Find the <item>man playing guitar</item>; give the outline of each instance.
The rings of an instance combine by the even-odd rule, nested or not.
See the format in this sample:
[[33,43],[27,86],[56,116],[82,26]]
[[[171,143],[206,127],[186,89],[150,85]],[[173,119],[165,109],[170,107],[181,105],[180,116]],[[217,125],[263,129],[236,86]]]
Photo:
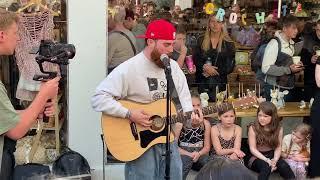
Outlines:
[[[139,37],[146,39],[146,48],[140,53],[121,64],[110,73],[100,84],[97,88],[92,98],[92,105],[95,110],[111,116],[128,119],[139,126],[148,127],[152,126],[151,114],[142,109],[123,106],[117,99],[123,99],[145,104],[154,102],[165,98],[167,89],[166,79],[164,71],[164,66],[160,58],[161,54],[168,54],[173,52],[173,43],[175,39],[175,29],[171,23],[161,19],[151,22],[148,26],[145,35]],[[125,178],[132,180],[164,179],[165,173],[165,144],[159,143],[151,147],[135,160],[126,162],[125,169]],[[193,111],[192,102],[187,82],[184,74],[177,63],[170,59],[171,68],[173,79],[181,104],[183,112],[188,112]],[[177,180],[182,179],[182,167],[180,155],[178,151],[178,147],[176,142],[171,142],[171,155],[170,178]],[[200,116],[192,112],[191,117],[192,120],[199,121]],[[133,150],[125,149],[128,153]],[[165,106],[157,108],[165,109]],[[202,116],[201,110],[199,115]]]

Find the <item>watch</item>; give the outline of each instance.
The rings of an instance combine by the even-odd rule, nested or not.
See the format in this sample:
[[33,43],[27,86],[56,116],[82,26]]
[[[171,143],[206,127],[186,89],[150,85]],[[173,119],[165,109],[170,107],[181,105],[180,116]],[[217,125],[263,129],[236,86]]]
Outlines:
[[132,111],[128,110],[125,117],[126,119],[130,119],[131,113],[131,112]]

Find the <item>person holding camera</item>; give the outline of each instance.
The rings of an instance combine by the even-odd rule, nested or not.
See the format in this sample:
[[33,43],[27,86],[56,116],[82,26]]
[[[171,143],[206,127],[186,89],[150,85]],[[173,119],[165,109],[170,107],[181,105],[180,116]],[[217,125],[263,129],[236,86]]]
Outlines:
[[[11,179],[12,174],[15,163],[13,154],[15,146],[15,141],[23,137],[33,125],[37,120],[39,115],[43,113],[47,116],[52,116],[55,112],[54,105],[56,97],[58,92],[58,87],[60,78],[58,77],[42,84],[39,92],[34,100],[28,108],[24,110],[20,111],[16,111],[11,103],[4,85],[0,79],[0,135],[2,136],[0,140],[0,146],[3,150],[2,154],[0,154],[0,157],[2,157],[1,166],[0,179]],[[19,39],[17,32],[18,32],[18,17],[14,12],[10,12],[0,8],[0,55],[13,55],[16,47],[17,42]],[[11,146],[10,146],[13,150],[7,147],[7,142],[11,142]],[[46,102],[50,99],[52,99],[52,102]],[[12,146],[12,142],[14,143]]]

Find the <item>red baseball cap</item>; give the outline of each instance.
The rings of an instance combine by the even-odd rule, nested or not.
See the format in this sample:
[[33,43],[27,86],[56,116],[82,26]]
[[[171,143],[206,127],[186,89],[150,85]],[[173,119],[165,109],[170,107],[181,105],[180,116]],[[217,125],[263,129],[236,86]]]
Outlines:
[[140,38],[153,39],[170,40],[175,40],[175,34],[176,30],[173,25],[169,22],[165,20],[161,19],[157,20],[155,20],[150,23],[149,24],[144,35],[139,35],[135,37]]

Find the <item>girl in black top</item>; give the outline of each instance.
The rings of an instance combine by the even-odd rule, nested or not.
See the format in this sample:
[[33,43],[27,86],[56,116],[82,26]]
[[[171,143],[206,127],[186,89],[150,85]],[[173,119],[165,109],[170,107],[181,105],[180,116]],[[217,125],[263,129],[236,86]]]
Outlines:
[[227,32],[224,26],[224,22],[222,22],[215,18],[215,16],[211,15],[208,21],[207,28],[204,35],[198,39],[198,44],[194,51],[194,57],[197,70],[196,75],[196,80],[198,84],[198,89],[199,93],[207,92],[209,96],[209,101],[215,101],[216,88],[218,85],[219,91],[225,90],[225,85],[227,82],[227,75],[233,71],[234,65],[235,49],[234,44]]

